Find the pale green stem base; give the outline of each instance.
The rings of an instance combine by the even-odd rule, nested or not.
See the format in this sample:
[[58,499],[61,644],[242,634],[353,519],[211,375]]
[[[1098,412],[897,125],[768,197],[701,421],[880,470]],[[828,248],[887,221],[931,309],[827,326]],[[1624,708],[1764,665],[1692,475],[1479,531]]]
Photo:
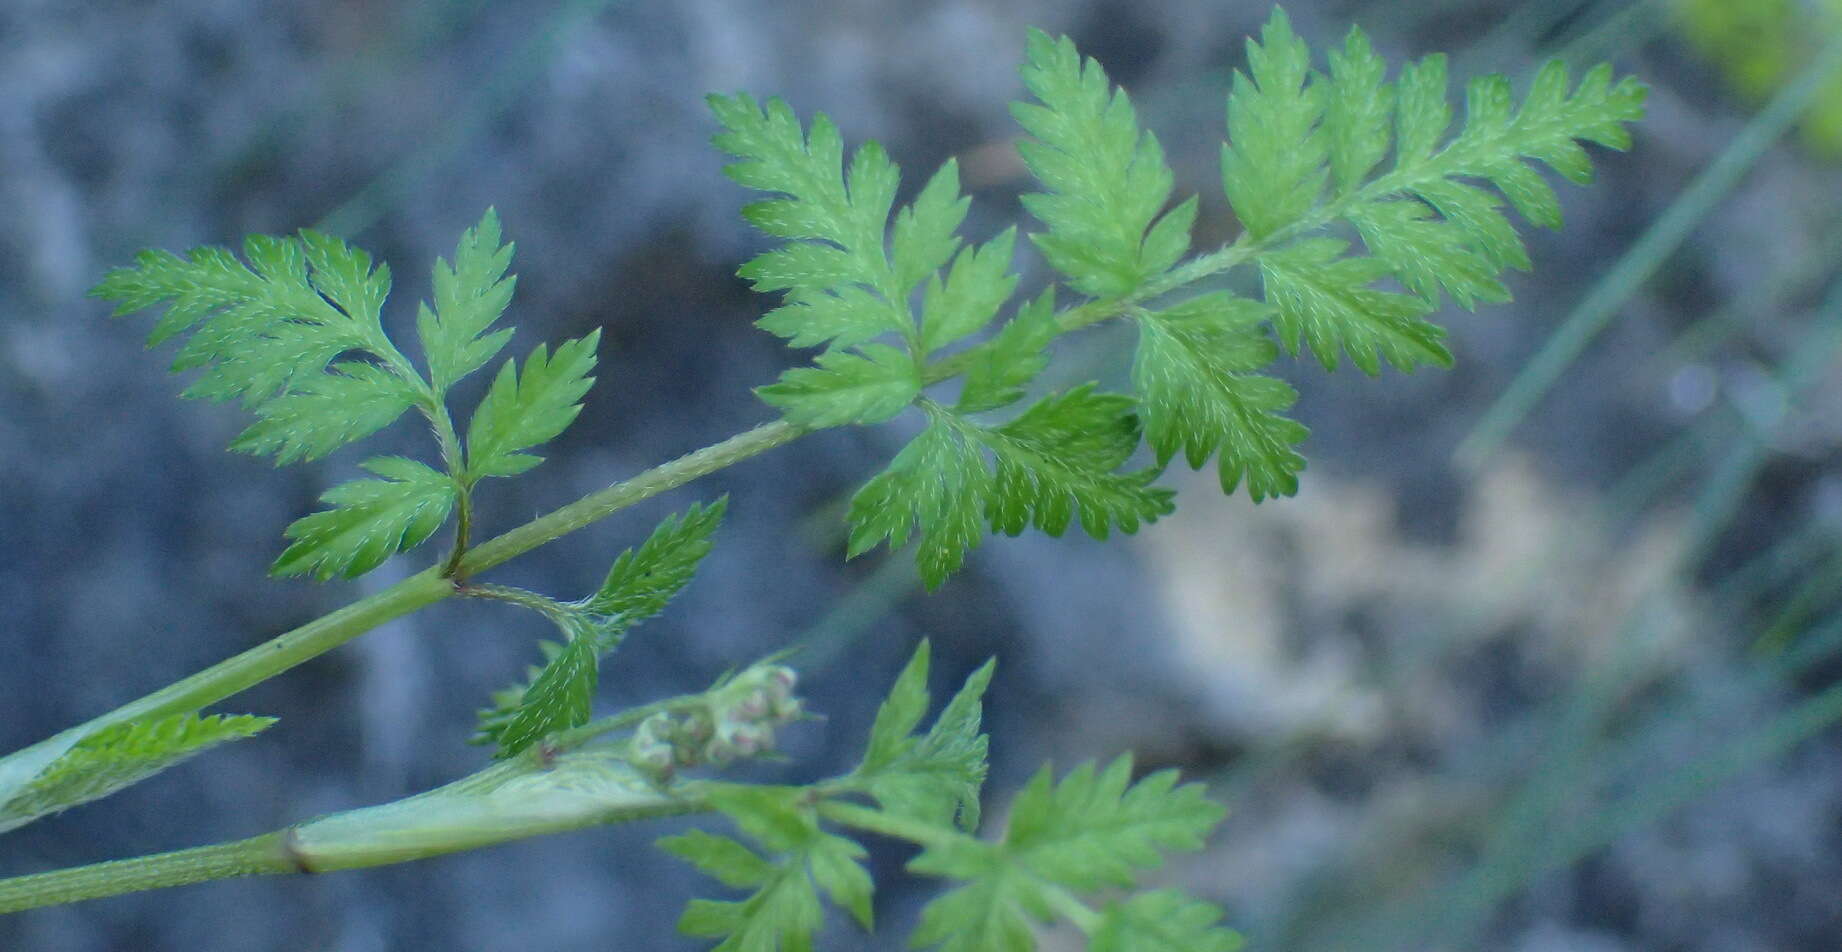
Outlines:
[[300,872],[300,868],[290,860],[283,833],[273,833],[258,837],[137,858],[76,867],[0,881],[0,915],[45,906],[233,877]]
[[[9,800],[47,766],[85,736],[112,725],[197,710],[290,669],[384,623],[453,595],[453,583],[430,569],[152,693],[97,718],[0,759],[0,804]],[[30,820],[26,817],[0,828],[4,829]]]
[[562,753],[533,750],[435,790],[396,802],[338,813],[256,838],[0,880],[0,914],[142,891],[244,876],[327,872],[406,862],[552,833],[702,811],[707,808],[695,782],[662,788],[632,769],[614,747],[604,746]]

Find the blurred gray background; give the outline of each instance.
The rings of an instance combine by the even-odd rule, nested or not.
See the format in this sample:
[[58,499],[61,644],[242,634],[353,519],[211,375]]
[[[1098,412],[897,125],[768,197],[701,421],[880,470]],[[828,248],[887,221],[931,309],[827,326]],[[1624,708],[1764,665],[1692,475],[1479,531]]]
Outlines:
[[[1836,591],[1842,582],[1842,387],[1833,357],[1842,308],[1821,305],[1842,267],[1838,164],[1817,142],[1757,119],[1834,23],[1811,4],[1746,4],[1794,23],[1780,69],[1740,86],[1722,68],[1753,26],[1682,29],[1684,4],[1622,0],[1292,0],[1295,25],[1321,51],[1359,21],[1391,61],[1448,50],[1456,77],[1497,70],[1525,79],[1542,58],[1609,59],[1652,84],[1651,113],[1629,155],[1597,151],[1599,185],[1563,188],[1567,230],[1528,236],[1535,272],[1512,277],[1515,304],[1448,314],[1458,368],[1372,380],[1293,364],[1311,464],[1298,498],[1253,506],[1178,466],[1179,515],[1126,540],[990,539],[940,593],[921,594],[905,552],[842,560],[841,502],[900,446],[913,424],[824,432],[658,499],[505,566],[491,578],[573,597],[664,514],[727,491],[731,518],[703,573],[668,614],[640,629],[603,671],[607,708],[697,688],[727,667],[801,640],[811,706],[828,716],[791,733],[792,764],[755,775],[804,779],[842,768],[858,749],[877,695],[921,636],[935,640],[937,694],[994,654],[992,816],[1035,767],[1136,750],[1145,767],[1181,766],[1234,810],[1208,850],[1159,875],[1225,907],[1256,948],[1282,950],[1828,950],[1842,937],[1842,767]],[[748,391],[802,358],[750,325],[769,306],[732,274],[765,241],[738,221],[745,193],[720,175],[703,93],[743,89],[832,115],[852,142],[883,140],[914,185],[947,157],[960,157],[979,238],[1019,219],[1024,181],[1007,112],[1026,26],[1068,33],[1128,88],[1169,151],[1181,192],[1202,194],[1199,248],[1231,239],[1236,229],[1215,179],[1223,91],[1268,3],[1159,0],[738,3],[734,0],[0,3],[0,672],[0,747],[24,746],[339,606],[425,565],[433,546],[349,585],[267,579],[282,528],[353,471],[354,453],[284,470],[222,449],[244,423],[234,409],[179,402],[162,353],[142,352],[146,321],[109,322],[84,290],[143,246],[177,249],[314,225],[351,238],[393,265],[392,328],[404,333],[432,261],[492,204],[518,246],[515,350],[604,328],[600,382],[543,467],[480,496],[487,534],[771,417]],[[477,706],[534,660],[543,623],[497,605],[444,604],[378,631],[222,706],[280,716],[278,727],[109,799],[11,833],[0,847],[0,876],[257,834],[315,814],[400,797],[474,770],[486,752],[464,744]],[[377,871],[212,884],[0,918],[0,950],[692,950],[671,928],[685,899],[722,891],[648,845],[662,825],[582,833]],[[838,922],[822,948],[898,949],[933,885],[903,877],[901,850],[878,850],[880,936]],[[1455,461],[1454,452],[1533,361],[1598,323],[1503,440]],[[1105,328],[1063,343],[1054,372],[1064,381],[1123,379],[1131,337]],[[356,451],[427,454],[426,436],[403,424]],[[1735,174],[1683,192],[1716,162]],[[1048,278],[1026,257],[1025,292]]]

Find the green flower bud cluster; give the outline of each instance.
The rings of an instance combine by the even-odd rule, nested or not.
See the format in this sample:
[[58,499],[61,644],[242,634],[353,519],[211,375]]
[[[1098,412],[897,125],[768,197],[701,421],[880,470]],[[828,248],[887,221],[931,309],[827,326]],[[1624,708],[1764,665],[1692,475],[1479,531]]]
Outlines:
[[774,750],[777,729],[804,716],[803,702],[793,694],[798,675],[790,668],[778,664],[752,668],[704,695],[702,701],[679,712],[656,712],[641,723],[629,741],[628,759],[634,766],[661,783],[672,778],[680,769],[705,765],[721,766],[735,760],[749,758]]

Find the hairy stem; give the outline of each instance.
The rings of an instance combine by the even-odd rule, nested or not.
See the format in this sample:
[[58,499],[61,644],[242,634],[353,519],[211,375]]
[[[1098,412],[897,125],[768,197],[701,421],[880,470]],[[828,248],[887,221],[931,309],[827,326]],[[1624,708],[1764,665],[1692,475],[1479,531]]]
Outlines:
[[456,526],[453,545],[450,554],[443,562],[440,573],[444,577],[459,581],[464,577],[460,575],[460,566],[470,544],[472,516],[471,486],[457,480],[456,489]]
[[681,457],[625,481],[596,492],[475,547],[460,561],[461,574],[474,575],[582,528],[617,511],[794,440],[810,431],[785,421],[774,421]]
[[299,872],[301,868],[291,859],[283,833],[271,833],[259,837],[130,859],[113,861],[0,880],[0,915],[47,906],[227,878]]
[[465,456],[460,438],[450,413],[442,397],[432,389],[427,394],[423,410],[437,439],[445,470],[453,481],[456,493],[456,525],[453,546],[449,555],[444,561],[440,575],[455,578],[460,562],[470,545],[472,522],[471,489],[476,481],[467,473]]
[[581,612],[543,594],[524,589],[494,584],[462,583],[457,586],[457,594],[467,597],[501,601],[520,606],[542,615],[567,631],[566,624],[571,615]]

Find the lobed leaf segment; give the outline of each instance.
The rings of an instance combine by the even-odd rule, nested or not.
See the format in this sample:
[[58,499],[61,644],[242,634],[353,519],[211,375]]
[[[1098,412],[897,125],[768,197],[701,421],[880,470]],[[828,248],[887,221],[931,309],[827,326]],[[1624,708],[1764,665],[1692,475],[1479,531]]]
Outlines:
[[476,592],[510,600],[537,610],[556,625],[565,637],[563,642],[540,641],[546,664],[529,669],[527,682],[494,693],[492,706],[479,711],[473,743],[496,745],[498,758],[513,756],[549,734],[588,723],[602,659],[620,645],[631,627],[660,613],[689,581],[710,549],[728,504],[726,496],[709,505],[696,505],[661,522],[641,545],[618,556],[602,585],[593,593],[575,602],[558,602],[527,591],[486,586]]
[[[910,945],[954,952],[1033,950],[1035,926],[1065,918],[1090,935],[1090,948],[1123,952],[1230,952],[1241,939],[1220,925],[1222,910],[1172,890],[1130,892],[1140,874],[1161,865],[1165,853],[1195,850],[1224,814],[1196,785],[1177,785],[1174,771],[1159,772],[1134,781],[1128,756],[1100,769],[1087,763],[1057,781],[1045,767],[1012,802],[1006,830],[992,839],[977,838],[979,789],[986,775],[986,737],[980,732],[981,698],[994,671],[990,662],[973,673],[925,732],[917,731],[928,708],[929,648],[922,643],[879,710],[863,760],[850,775],[808,787],[715,786],[708,795],[712,806],[729,817],[749,842],[699,831],[663,839],[659,845],[731,888],[749,892],[739,900],[693,900],[679,924],[690,935],[720,939],[717,950],[810,950],[823,921],[821,892],[866,929],[873,928],[872,881],[862,862],[868,852],[851,837],[826,830],[829,824],[895,836],[923,847],[908,868],[960,883],[927,905]],[[875,809],[847,802],[867,796]]]
[[[796,347],[823,347],[812,366],[793,369],[757,393],[798,425],[817,427],[881,422],[916,406],[927,427],[854,497],[850,518],[850,554],[918,538],[917,560],[928,587],[938,586],[988,531],[1014,534],[1030,524],[1056,535],[1077,519],[1096,538],[1169,513],[1171,496],[1150,482],[1179,453],[1195,469],[1215,458],[1224,492],[1244,486],[1253,500],[1296,493],[1307,429],[1286,415],[1298,393],[1266,370],[1279,356],[1309,350],[1327,370],[1347,359],[1365,373],[1451,363],[1443,329],[1428,319],[1446,295],[1465,308],[1509,299],[1502,272],[1531,265],[1504,203],[1538,226],[1559,227],[1559,201],[1529,158],[1580,184],[1591,180],[1591,163],[1580,142],[1628,148],[1626,124],[1641,117],[1645,88],[1600,66],[1573,85],[1559,61],[1543,66],[1518,106],[1503,76],[1476,78],[1465,89],[1465,122],[1454,132],[1444,57],[1435,55],[1405,66],[1394,80],[1359,28],[1318,68],[1282,10],[1275,10],[1228,93],[1221,185],[1245,232],[1232,245],[1188,260],[1196,197],[1172,204],[1173,178],[1155,134],[1141,129],[1129,97],[1067,39],[1031,32],[1022,76],[1034,99],[1012,107],[1027,136],[1018,148],[1042,190],[1023,197],[1026,209],[1046,227],[1027,237],[1083,302],[1058,313],[1049,290],[997,321],[1015,292],[1014,228],[979,246],[957,236],[969,209],[951,160],[927,181],[911,204],[895,210],[899,172],[874,141],[847,155],[838,129],[821,113],[805,129],[784,101],[713,95],[719,147],[738,158],[727,171],[739,183],[777,196],[744,207],[744,218],[784,243],[745,264],[739,274],[785,301],[758,323]],[[1018,403],[1047,362],[1046,349],[1059,334],[1119,315],[1139,330],[1130,396],[1098,393],[1092,384],[1045,396],[1008,422],[987,424],[980,415]],[[1196,281],[1244,264],[1258,269],[1259,297],[1223,291],[1175,296]],[[1158,469],[1124,472],[1142,437],[1156,455]],[[956,378],[958,401],[935,399],[929,388]]]
[[[511,301],[517,278],[508,273],[515,246],[503,241],[499,218],[491,209],[460,239],[451,262],[438,259],[432,271],[433,302],[419,304],[415,324],[426,373],[400,351],[382,328],[382,308],[391,286],[389,269],[336,238],[307,230],[296,237],[250,237],[241,260],[223,248],[197,248],[183,257],[153,250],[139,255],[135,266],[112,271],[91,293],[117,302],[116,315],[165,305],[149,345],[187,334],[172,369],[198,373],[183,395],[221,401],[239,398],[258,418],[231,445],[236,450],[274,456],[278,464],[316,459],[388,426],[413,406],[427,419],[439,445],[442,469],[400,456],[373,457],[359,465],[374,476],[333,486],[320,497],[330,507],[298,519],[284,533],[291,542],[272,567],[273,574],[356,577],[428,539],[458,511],[460,522],[447,573],[455,574],[467,544],[471,492],[483,478],[519,476],[543,460],[529,450],[556,438],[574,421],[593,379],[599,331],[503,363],[468,419],[463,440],[446,404],[452,386],[492,362],[509,343],[512,328],[494,328]],[[706,555],[727,503],[721,500],[665,521],[641,547],[620,555],[600,589],[580,601],[567,603],[501,586],[461,586],[469,594],[503,598],[536,610],[559,626],[564,640],[540,644],[547,663],[531,670],[529,682],[495,694],[474,739],[507,758],[550,734],[588,721],[602,658],[617,647],[628,628],[662,611]]]
[[0,806],[0,832],[116,792],[220,744],[252,736],[273,725],[275,718],[246,715],[202,715],[189,712],[118,724],[82,738],[56,758]]
[[226,248],[200,247],[180,256],[161,251],[142,252],[134,266],[113,270],[90,293],[117,303],[116,315],[165,306],[149,338],[150,347],[187,334],[171,369],[198,373],[182,395],[217,401],[239,400],[258,417],[230,446],[235,450],[274,457],[278,464],[317,459],[387,427],[413,407],[427,419],[440,445],[444,471],[402,457],[377,457],[360,465],[378,477],[336,485],[321,497],[332,508],[303,517],[285,530],[291,543],[272,568],[273,574],[356,577],[429,538],[458,508],[465,528],[470,491],[484,477],[518,475],[542,460],[526,451],[558,436],[575,418],[592,380],[598,331],[549,350],[540,344],[520,368],[513,359],[504,364],[470,418],[463,443],[448,412],[447,395],[454,384],[491,362],[510,341],[511,328],[492,329],[511,301],[516,279],[506,274],[515,246],[503,242],[498,217],[490,208],[478,225],[463,234],[451,263],[438,259],[433,269],[434,303],[420,304],[415,324],[427,375],[399,350],[382,328],[382,308],[392,284],[389,268],[333,236],[305,230],[295,237],[252,236],[244,242],[242,262]]

